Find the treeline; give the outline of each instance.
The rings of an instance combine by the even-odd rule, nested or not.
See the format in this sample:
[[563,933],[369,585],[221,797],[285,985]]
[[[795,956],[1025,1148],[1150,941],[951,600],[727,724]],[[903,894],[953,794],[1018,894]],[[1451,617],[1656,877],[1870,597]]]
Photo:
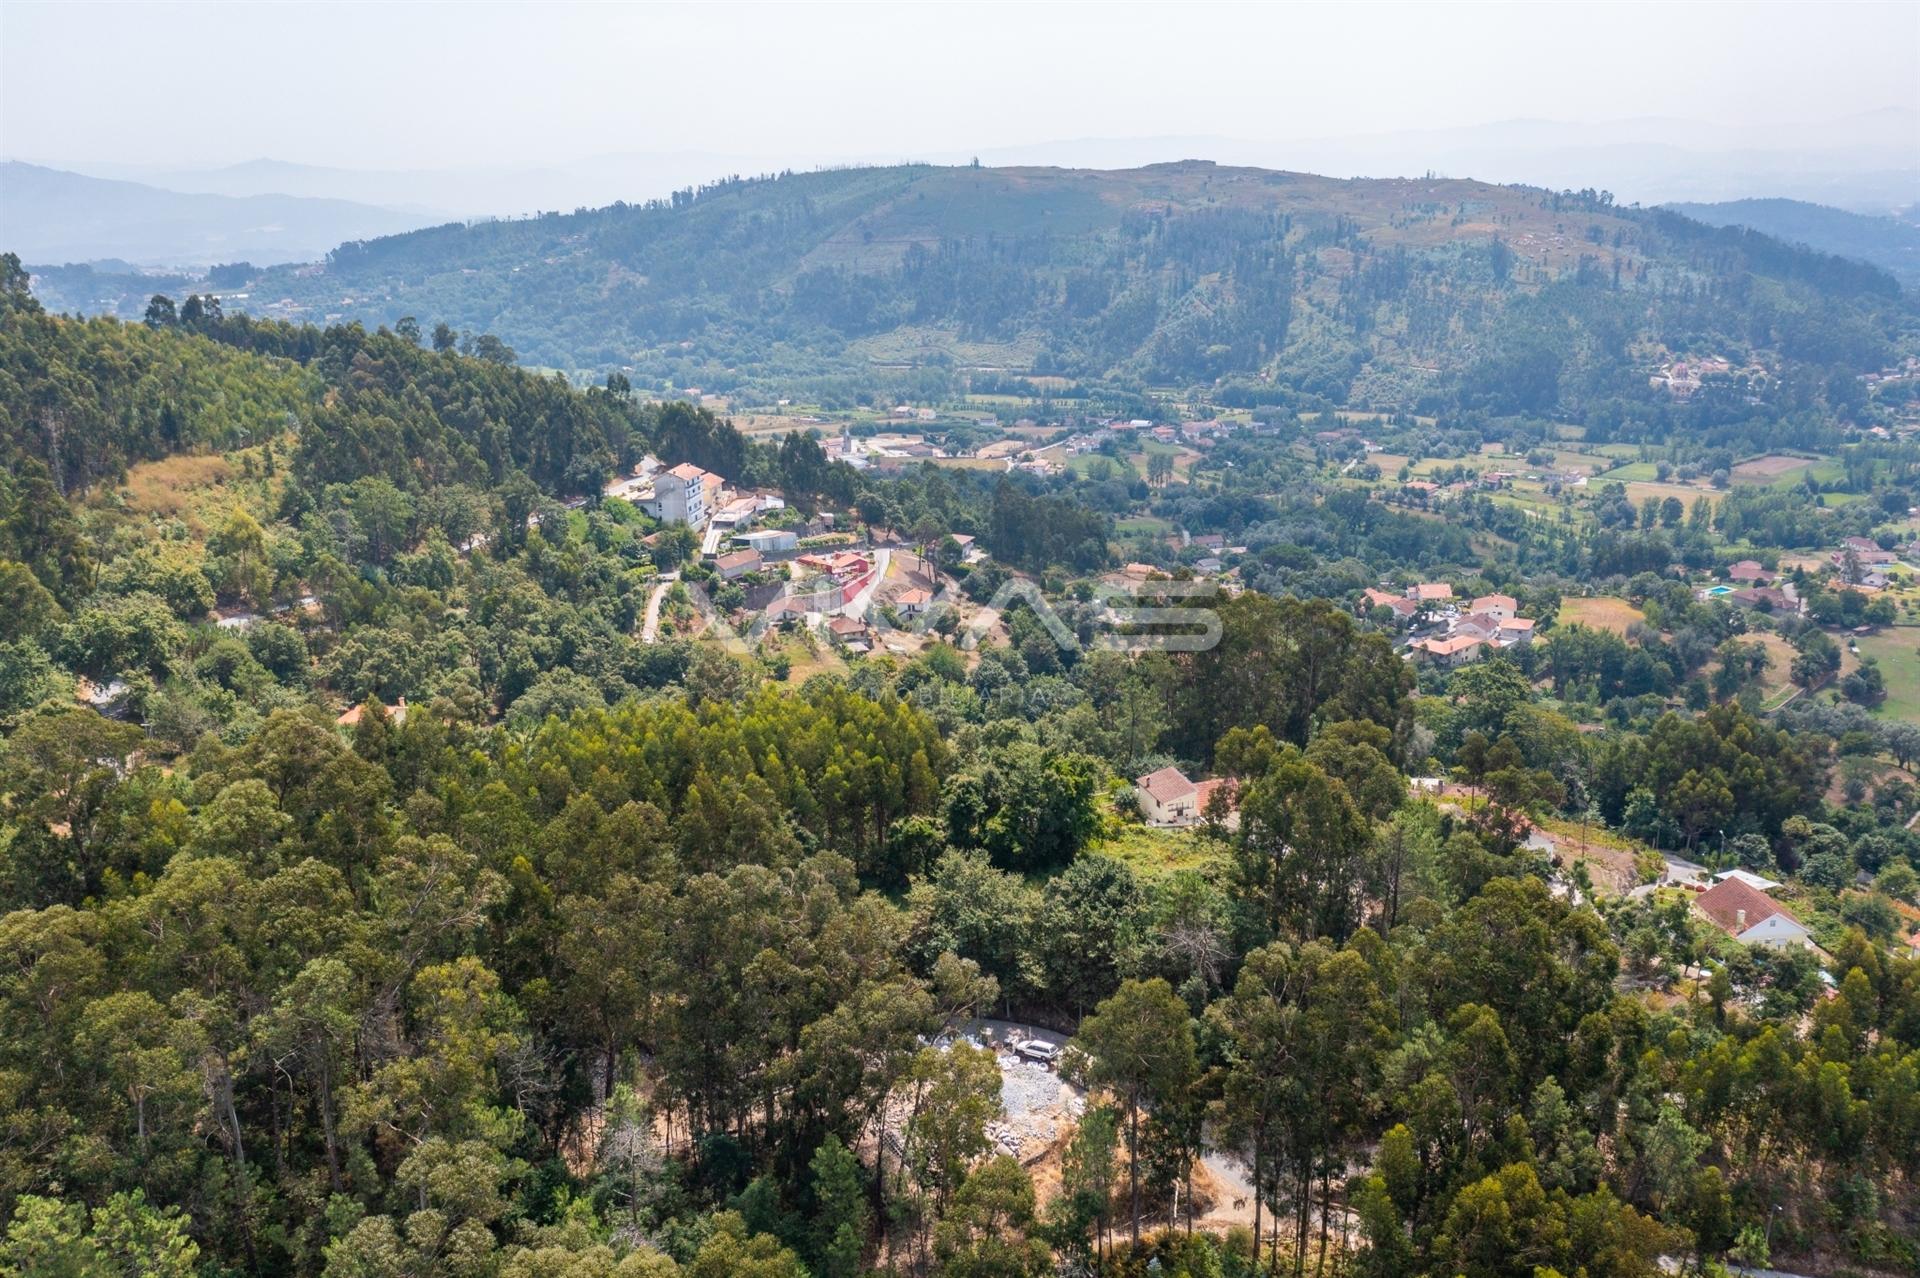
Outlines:
[[28,277],[14,254],[0,254],[0,445],[10,462],[27,462],[36,474],[44,472],[60,495],[82,495],[122,477],[128,464],[195,448],[234,448],[281,433],[308,401],[313,382],[288,364],[262,364],[228,348],[180,343],[148,328],[106,320],[69,321],[47,316],[29,294]]

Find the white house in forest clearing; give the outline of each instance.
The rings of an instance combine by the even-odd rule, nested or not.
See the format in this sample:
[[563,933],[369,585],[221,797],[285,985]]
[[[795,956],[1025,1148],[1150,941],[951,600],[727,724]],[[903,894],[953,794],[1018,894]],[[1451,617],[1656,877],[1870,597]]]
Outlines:
[[1143,817],[1151,824],[1183,824],[1195,820],[1198,814],[1197,787],[1176,767],[1169,766],[1136,779],[1136,789]]
[[1215,792],[1224,788],[1230,805],[1235,801],[1234,782],[1229,778],[1220,778],[1194,782],[1176,767],[1170,766],[1138,778],[1135,790],[1143,817],[1152,825],[1191,825],[1205,816],[1209,801]]

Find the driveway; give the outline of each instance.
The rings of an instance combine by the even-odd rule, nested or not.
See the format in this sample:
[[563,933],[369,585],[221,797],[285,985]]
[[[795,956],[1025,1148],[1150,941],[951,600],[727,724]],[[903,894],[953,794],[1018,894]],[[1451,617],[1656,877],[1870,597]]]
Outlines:
[[660,611],[664,596],[672,583],[672,577],[663,577],[654,587],[650,593],[645,608],[641,636],[642,642],[646,644],[656,644]]
[[1709,886],[1712,881],[1712,872],[1707,867],[1685,860],[1669,856],[1666,859],[1666,871],[1664,882],[1678,886]]

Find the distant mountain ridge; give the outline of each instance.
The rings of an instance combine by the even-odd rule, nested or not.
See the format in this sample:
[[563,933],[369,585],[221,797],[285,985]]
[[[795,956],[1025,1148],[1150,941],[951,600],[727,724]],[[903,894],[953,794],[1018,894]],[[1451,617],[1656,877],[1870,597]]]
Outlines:
[[244,196],[181,193],[139,183],[96,178],[17,161],[0,162],[0,248],[18,253],[26,262],[52,264],[119,258],[144,267],[200,266],[243,260],[275,262],[312,260],[340,242],[412,230],[431,218],[345,200],[269,194]]
[[1791,361],[1861,372],[1891,359],[1909,303],[1886,272],[1738,229],[1714,229],[1670,211],[1622,208],[1605,196],[1447,179],[1341,179],[1189,161],[1122,170],[905,165],[733,179],[662,201],[507,221],[455,223],[338,246],[323,265],[265,270],[230,286],[229,307],[294,321],[393,324],[402,317],[500,337],[526,362],[593,376],[614,369],[680,387],[874,390],[880,379],[1042,377],[1135,390],[1211,384],[1244,403],[1306,395],[1345,403],[1554,414],[1621,398],[1646,400],[1657,353],[1718,355],[1775,369]]
[[1610,189],[1622,203],[1705,202],[1751,197],[1789,197],[1876,214],[1920,201],[1920,114],[1894,108],[1840,117],[1763,125],[1727,126],[1699,120],[1646,117],[1583,122],[1539,118],[1499,120],[1477,125],[1285,138],[1217,135],[1079,137],[898,154],[849,153],[824,140],[812,147],[771,153],[712,150],[642,150],[483,164],[362,169],[258,157],[220,166],[72,165],[95,176],[135,181],[175,191],[231,195],[278,194],[338,198],[431,216],[430,220],[509,216],[652,199],[726,175],[837,167],[883,167],[906,160],[935,164],[1115,170],[1204,156],[1223,165],[1382,178],[1428,173],[1552,188]]
[[1920,287],[1920,225],[1892,217],[1874,217],[1797,200],[1781,199],[1747,199],[1711,204],[1678,203],[1665,206],[1712,226],[1742,225],[1789,242],[1804,244],[1821,251],[1866,262],[1887,270],[1909,288]]

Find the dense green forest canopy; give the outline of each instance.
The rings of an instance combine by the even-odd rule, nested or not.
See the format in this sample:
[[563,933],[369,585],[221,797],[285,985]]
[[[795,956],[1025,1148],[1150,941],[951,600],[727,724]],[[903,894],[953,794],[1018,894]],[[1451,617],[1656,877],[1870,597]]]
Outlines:
[[[1428,509],[1353,488],[1334,424],[1287,414],[1224,440],[1176,484],[1105,467],[1043,477],[920,466],[887,477],[829,462],[816,438],[751,441],[708,411],[519,369],[502,343],[434,341],[417,324],[305,326],[153,297],[140,324],[49,316],[0,263],[0,1273],[482,1278],[1121,1274],[1643,1278],[1735,1258],[1920,1271],[1920,968],[1903,944],[1920,891],[1920,838],[1910,829],[1920,728],[1814,691],[1840,657],[1822,624],[1864,616],[1864,595],[1809,586],[1812,615],[1768,624],[1696,594],[1678,570],[1884,528],[1920,483],[1911,443],[1849,443],[1819,394],[1790,416],[1711,398],[1606,424],[1691,470],[1788,439],[1846,450],[1829,483],[1734,490],[1672,511],[1603,487],[1574,520],[1535,519],[1480,492]],[[858,538],[915,546],[978,602],[1021,580],[1079,642],[1061,645],[1032,604],[1009,605],[977,647],[956,629],[800,678],[787,655],[639,634],[647,601],[706,580],[690,537],[599,491],[645,451],[783,490],[795,524],[828,509]],[[1484,664],[1416,673],[1360,589],[1431,576],[1512,595],[1530,617],[1604,583],[1637,603],[1625,634],[1572,622]],[[1696,917],[1675,889],[1609,893],[1529,840],[1591,829],[1629,862],[1707,855],[1785,880],[1823,948],[1748,949]],[[1220,642],[1197,653],[1098,651],[1099,580],[1135,552],[1159,575],[1196,574],[1172,527],[1233,540],[1241,591],[1208,593]],[[988,1014],[1071,1039],[1049,1088],[1083,1086],[1085,1105],[1047,1150],[1000,1145],[1005,1064],[955,1033]],[[1434,449],[1549,446],[1546,424],[1478,409],[1377,423],[1381,435]],[[1173,765],[1230,782],[1238,806],[1176,833],[1144,825],[1129,782]],[[1769,715],[1752,683],[1788,641],[1808,695]],[[1710,236],[1701,250],[1775,263],[1774,296],[1813,296],[1778,246]],[[1227,1158],[1247,1188],[1211,1191],[1232,1224],[1196,1222],[1195,1189]],[[1530,327],[1562,312],[1551,287],[1511,301]],[[1895,301],[1858,275],[1861,325]],[[635,215],[688,218],[722,193]]]

